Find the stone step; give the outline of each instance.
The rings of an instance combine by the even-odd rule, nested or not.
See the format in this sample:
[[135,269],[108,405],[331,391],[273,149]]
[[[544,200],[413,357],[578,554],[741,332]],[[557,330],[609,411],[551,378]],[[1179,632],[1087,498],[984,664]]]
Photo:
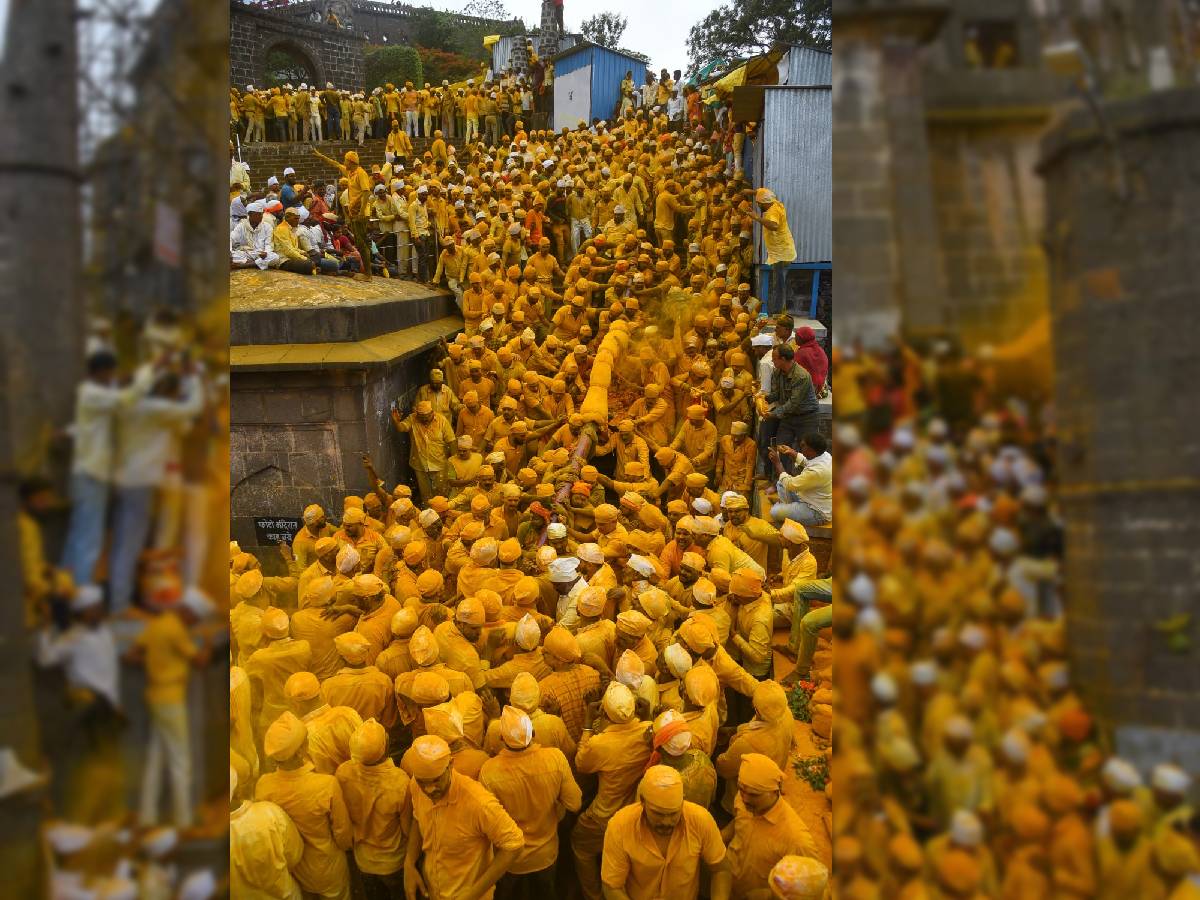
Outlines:
[[[265,189],[267,179],[272,175],[282,178],[283,170],[290,165],[296,170],[298,183],[310,185],[324,181],[335,181],[341,176],[337,169],[315,156],[306,142],[264,142],[241,145],[241,159],[249,165],[252,188],[257,191]],[[340,161],[349,149],[358,152],[361,162],[366,168],[384,163],[385,140],[367,139],[361,147],[356,142],[327,141],[316,144],[318,151]],[[413,138],[414,154],[419,156],[427,150],[432,141],[424,138]]]

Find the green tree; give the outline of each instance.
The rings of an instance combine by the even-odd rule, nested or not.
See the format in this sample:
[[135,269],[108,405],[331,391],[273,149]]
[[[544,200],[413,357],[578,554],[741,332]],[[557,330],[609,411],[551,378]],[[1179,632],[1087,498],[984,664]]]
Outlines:
[[715,59],[733,60],[768,52],[775,43],[789,43],[825,49],[831,49],[832,0],[744,0],[717,8],[691,28],[687,42],[690,72]]
[[462,14],[497,21],[508,21],[513,18],[509,12],[503,0],[468,0],[461,10]]
[[403,86],[406,81],[412,81],[415,86],[420,87],[424,82],[422,63],[417,49],[405,46],[366,47],[364,58],[367,91],[390,82],[398,87]]
[[604,12],[595,15],[583,21],[581,25],[581,33],[589,40],[604,47],[617,48],[620,40],[627,27],[627,18],[610,12]]

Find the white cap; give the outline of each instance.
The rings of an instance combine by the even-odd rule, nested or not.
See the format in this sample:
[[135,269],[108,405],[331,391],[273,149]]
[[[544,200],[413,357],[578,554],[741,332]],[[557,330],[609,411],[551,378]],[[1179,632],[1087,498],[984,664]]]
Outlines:
[[774,336],[769,333],[761,333],[753,336],[751,340],[752,347],[770,347],[774,346]]
[[898,696],[897,686],[892,676],[885,672],[877,672],[871,680],[871,692],[878,703],[890,704],[895,702]]
[[190,611],[198,618],[204,619],[214,614],[216,610],[215,603],[201,590],[193,585],[184,589],[181,599],[182,605]]
[[173,850],[178,843],[178,833],[174,828],[166,827],[160,827],[151,830],[142,839],[142,849],[150,856],[154,858],[160,858]]
[[551,582],[565,583],[573,581],[577,577],[578,559],[574,557],[561,557],[553,560],[548,567],[548,574]]
[[517,623],[514,634],[515,643],[523,650],[530,651],[537,647],[541,639],[541,633],[537,621],[527,612]]
[[947,720],[944,727],[944,735],[962,740],[971,740],[974,735],[974,728],[971,722],[967,717],[960,715],[954,715]]
[[867,573],[859,573],[851,579],[848,589],[848,598],[859,606],[872,606],[875,601],[875,583]]
[[1141,775],[1133,765],[1124,759],[1115,756],[1108,758],[1101,769],[1101,778],[1104,783],[1112,792],[1123,795],[1130,793],[1142,785]]
[[642,576],[647,578],[655,574],[657,570],[652,562],[647,558],[637,554],[632,554],[628,562],[629,567]]
[[1165,793],[1183,795],[1188,792],[1191,782],[1190,776],[1180,767],[1172,764],[1165,763],[1157,765],[1152,771],[1151,778],[1151,786],[1156,790]]
[[93,830],[85,826],[67,822],[61,822],[47,827],[45,833],[46,840],[54,851],[60,854],[68,854],[76,852],[84,848],[90,844],[93,838]]
[[1030,747],[1030,742],[1025,732],[1019,728],[1012,728],[1003,735],[1000,744],[1001,752],[1008,761],[1015,764],[1024,763],[1027,759]]
[[996,555],[1008,556],[1016,553],[1020,546],[1019,540],[1015,532],[1006,528],[994,528],[989,538],[989,547]]
[[921,686],[927,686],[932,685],[937,681],[938,673],[938,665],[932,660],[920,660],[913,663],[910,667],[910,678],[913,684]]
[[561,539],[567,537],[567,532],[565,524],[559,522],[549,523],[546,534],[549,539]]
[[279,185],[279,179],[273,175],[269,177],[267,182],[268,186],[275,186]]
[[958,637],[959,642],[962,646],[975,651],[979,651],[985,648],[987,644],[987,633],[982,627],[974,623],[967,623],[961,630]]
[[76,591],[71,603],[72,611],[79,612],[103,603],[103,590],[100,586],[93,584],[85,584],[77,587]]
[[217,881],[212,869],[205,868],[191,872],[183,881],[177,895],[178,900],[210,900],[217,894]]
[[949,831],[953,843],[961,847],[977,847],[982,843],[984,835],[983,825],[975,814],[965,809],[960,809],[953,812]]
[[295,169],[289,166],[283,170],[283,174],[285,177],[292,174],[295,174]]

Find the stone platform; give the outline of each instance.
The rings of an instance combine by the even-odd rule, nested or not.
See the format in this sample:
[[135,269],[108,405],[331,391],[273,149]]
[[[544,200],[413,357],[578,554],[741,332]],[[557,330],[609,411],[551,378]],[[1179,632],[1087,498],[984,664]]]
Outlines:
[[377,277],[367,281],[250,270],[230,273],[231,343],[231,538],[261,558],[268,573],[282,568],[274,546],[261,542],[254,528],[254,518],[298,519],[305,504],[317,502],[339,513],[345,493],[361,493],[369,487],[361,456],[369,452],[381,477],[390,482],[407,478],[406,452],[391,423],[389,409],[394,400],[406,409],[419,385],[426,381],[439,339],[452,337],[463,325],[452,295],[426,285]]

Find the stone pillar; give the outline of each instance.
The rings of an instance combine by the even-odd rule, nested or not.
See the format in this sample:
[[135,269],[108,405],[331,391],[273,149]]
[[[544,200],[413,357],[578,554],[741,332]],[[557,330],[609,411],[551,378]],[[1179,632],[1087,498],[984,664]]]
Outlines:
[[[10,427],[3,439],[11,442],[14,462],[24,472],[43,465],[47,429],[67,425],[73,416],[74,387],[82,371],[82,306],[79,285],[80,225],[75,8],[74,0],[48,0],[44,2],[11,4],[8,20],[4,64],[6,86],[0,106],[0,191],[8,200],[8,233],[0,248],[0,346],[7,357],[7,382],[4,393]],[[30,240],[31,233],[52,238]]]
[[834,232],[839,280],[838,342],[874,345],[900,331],[929,331],[945,325],[945,292],[941,268],[920,75],[922,47],[935,36],[946,14],[945,3],[882,4],[876,0],[852,0],[835,4],[834,25],[838,35],[833,78],[834,128]]
[[540,34],[536,39],[536,47],[539,57],[547,58],[556,54],[559,50],[562,31],[559,27],[554,0],[543,0],[541,9],[540,28]]
[[1194,175],[1200,143],[1200,89],[1181,89],[1105,105],[1128,167],[1121,179],[1093,116],[1084,108],[1067,117],[1043,142],[1040,170],[1046,183],[1048,247],[1062,487],[1059,494],[1066,525],[1065,581],[1068,640],[1075,683],[1102,724],[1112,729],[1118,752],[1145,763],[1172,758],[1191,771],[1200,768],[1200,618],[1197,614],[1197,545],[1200,540],[1200,421],[1195,386],[1200,376],[1200,337],[1195,302],[1200,225],[1200,182]]

